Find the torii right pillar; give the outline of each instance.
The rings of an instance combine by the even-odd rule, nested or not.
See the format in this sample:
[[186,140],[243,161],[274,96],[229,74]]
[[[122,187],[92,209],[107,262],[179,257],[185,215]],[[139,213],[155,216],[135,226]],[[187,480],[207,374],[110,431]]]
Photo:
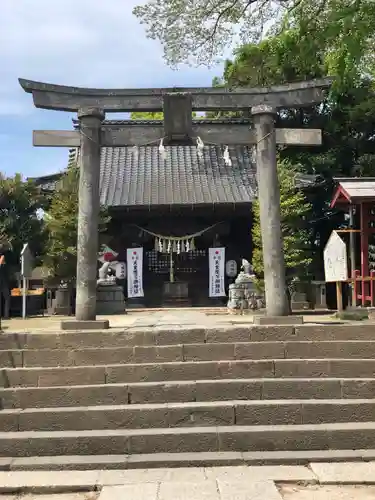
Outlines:
[[258,105],[251,109],[254,121],[256,136],[256,156],[258,187],[258,193],[260,213],[260,222],[262,241],[264,272],[266,304],[267,316],[274,317],[287,316],[289,312],[289,304],[286,287],[285,267],[281,229],[280,191],[277,168],[275,124],[276,109],[268,105]]

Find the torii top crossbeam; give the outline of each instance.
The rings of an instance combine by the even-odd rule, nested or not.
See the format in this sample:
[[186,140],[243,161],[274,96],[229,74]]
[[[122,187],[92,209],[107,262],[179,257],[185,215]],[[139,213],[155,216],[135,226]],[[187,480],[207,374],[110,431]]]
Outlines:
[[19,79],[19,83],[26,92],[32,93],[35,106],[39,108],[72,112],[86,107],[97,107],[106,112],[120,112],[143,111],[149,112],[162,111],[163,107],[164,96],[174,94],[191,96],[192,111],[235,110],[246,109],[263,104],[277,108],[286,108],[308,106],[321,103],[327,90],[332,83],[332,79],[325,78],[308,81],[268,87],[229,89],[231,88],[162,88],[140,89],[103,89],[83,88],[50,84],[23,79]]

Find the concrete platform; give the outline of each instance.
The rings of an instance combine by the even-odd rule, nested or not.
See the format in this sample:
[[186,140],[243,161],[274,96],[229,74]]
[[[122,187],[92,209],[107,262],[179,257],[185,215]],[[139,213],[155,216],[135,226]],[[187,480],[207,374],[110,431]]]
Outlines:
[[[146,327],[187,326],[205,326],[252,325],[254,321],[254,315],[238,316],[229,315],[225,309],[219,308],[213,309],[201,308],[183,308],[181,309],[169,309],[127,310],[128,314],[124,314],[107,316],[97,316],[97,320],[106,320],[110,322],[110,328]],[[2,326],[4,330],[13,332],[20,331],[57,331],[61,330],[61,323],[67,321],[71,321],[75,319],[68,316],[64,317],[60,316],[47,316],[43,317],[33,317],[25,319],[16,318],[2,321]],[[333,317],[334,311],[309,311],[303,315],[304,323],[311,324],[340,324],[341,321]],[[375,321],[370,320],[364,322],[368,324],[375,324]],[[343,322],[350,324],[350,321]]]

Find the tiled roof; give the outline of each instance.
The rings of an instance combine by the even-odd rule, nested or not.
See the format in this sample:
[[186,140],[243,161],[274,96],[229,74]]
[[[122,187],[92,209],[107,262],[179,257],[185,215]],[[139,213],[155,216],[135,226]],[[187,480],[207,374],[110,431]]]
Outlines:
[[162,158],[157,146],[139,147],[136,153],[131,147],[102,148],[100,193],[102,205],[110,206],[190,205],[252,203],[256,195],[256,170],[251,158],[251,149],[240,147],[229,148],[232,166],[225,165],[222,148],[214,146],[205,146],[202,158],[198,158],[196,146],[176,146],[166,147],[166,160]]
[[[125,206],[186,205],[202,205],[252,203],[256,197],[257,189],[255,164],[252,160],[252,149],[241,146],[228,147],[232,164],[231,166],[226,165],[223,158],[224,148],[217,146],[204,146],[203,157],[199,158],[196,146],[165,146],[166,160],[162,158],[158,146],[144,146],[135,150],[130,147],[101,148],[100,189],[101,204],[108,206]],[[33,179],[43,190],[53,191],[62,173],[58,173]],[[69,155],[69,165],[79,160],[79,149],[71,149]]]
[[[252,158],[251,149],[241,146],[228,148],[233,166],[226,166],[223,157],[224,148],[217,146],[205,146],[202,159],[198,157],[196,146],[174,146],[166,147],[166,160],[162,159],[157,146],[139,147],[136,155],[131,147],[111,148],[102,148],[101,159],[101,203],[108,206],[192,205],[252,203],[256,196],[256,168]],[[161,120],[110,120],[103,122],[103,126],[154,124],[160,124]],[[249,120],[232,118],[221,120],[196,120],[196,123],[250,123]],[[73,119],[74,127],[78,128],[78,122]]]
[[[203,152],[203,158],[199,158],[196,146],[165,146],[166,160],[162,158],[157,145],[140,147],[136,151],[130,147],[101,148],[100,195],[102,205],[115,207],[124,206],[131,207],[195,205],[232,204],[251,204],[257,196],[256,167],[252,155],[252,148],[241,146],[230,146],[229,150],[232,166],[226,165],[223,158],[224,147],[213,145],[205,145]],[[112,120],[103,122],[103,126],[129,125],[143,123],[147,124],[160,123],[160,121],[140,120]],[[59,174],[34,180],[44,189],[53,190],[52,183],[57,182]],[[316,183],[315,176],[305,175],[300,187],[304,188]],[[226,123],[249,123],[247,119],[230,118],[232,119],[214,120]],[[72,149],[70,153],[70,162],[77,162],[79,154],[79,149]],[[212,123],[212,120],[196,120],[200,123]],[[74,127],[78,128],[78,122],[73,119]],[[296,179],[298,185],[300,180]]]
[[350,198],[366,198],[375,199],[375,178],[344,178],[342,179],[338,178],[337,181],[339,181],[339,185],[345,192]]

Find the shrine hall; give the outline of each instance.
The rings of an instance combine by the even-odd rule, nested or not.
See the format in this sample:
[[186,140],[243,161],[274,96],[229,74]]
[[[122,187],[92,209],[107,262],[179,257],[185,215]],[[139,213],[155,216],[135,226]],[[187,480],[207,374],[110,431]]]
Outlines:
[[[252,147],[205,145],[200,152],[196,146],[167,146],[163,157],[157,145],[133,147],[101,147],[100,198],[102,206],[108,207],[111,218],[107,232],[104,236],[106,247],[115,252],[119,261],[127,262],[129,249],[142,249],[141,258],[142,262],[141,293],[131,294],[126,282],[129,276],[124,281],[124,290],[129,306],[132,302],[147,307],[160,307],[166,305],[206,306],[225,304],[227,300],[228,287],[239,273],[242,259],[252,260],[252,205],[257,195],[256,165]],[[53,192],[62,173],[33,179],[45,190]],[[297,187],[304,188],[316,184],[316,176],[300,175],[296,180]],[[69,165],[75,165],[79,160],[79,148],[69,151]],[[220,255],[221,261],[219,270],[214,271],[213,262],[215,255]],[[108,121],[104,124],[121,125],[122,121]],[[220,286],[217,275],[220,271]],[[208,119],[201,123],[211,123]]]

